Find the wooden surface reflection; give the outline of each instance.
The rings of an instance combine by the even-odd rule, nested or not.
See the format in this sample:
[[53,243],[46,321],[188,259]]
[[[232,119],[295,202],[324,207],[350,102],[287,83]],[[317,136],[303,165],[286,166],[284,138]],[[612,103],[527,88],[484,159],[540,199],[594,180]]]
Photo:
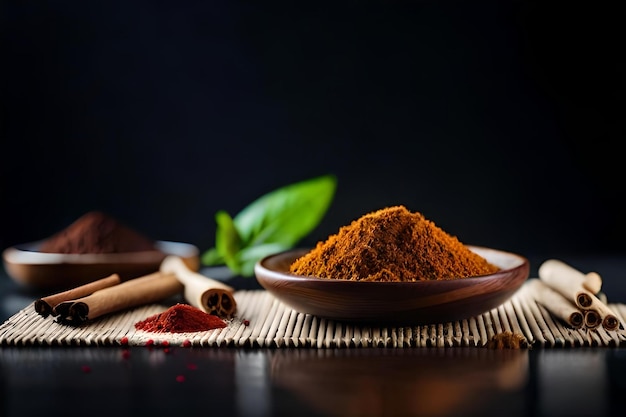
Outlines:
[[528,379],[528,350],[493,350],[481,348],[462,348],[458,349],[439,349],[387,350],[381,356],[381,350],[362,349],[354,350],[321,350],[277,351],[272,354],[270,373],[273,384],[298,396],[300,400],[324,415],[349,416],[395,416],[408,415],[453,416],[467,415],[500,409],[509,416],[522,411],[519,407],[512,407],[511,398],[523,397],[523,391]]
[[203,413],[233,417],[297,416],[302,417],[355,416],[448,416],[463,417],[474,416],[522,417],[532,416],[597,417],[622,416],[626,386],[626,349],[564,349],[492,350],[484,348],[429,348],[407,349],[380,348],[338,349],[260,349],[131,348],[62,347],[0,347],[0,417],[73,415],[88,416],[192,415]]

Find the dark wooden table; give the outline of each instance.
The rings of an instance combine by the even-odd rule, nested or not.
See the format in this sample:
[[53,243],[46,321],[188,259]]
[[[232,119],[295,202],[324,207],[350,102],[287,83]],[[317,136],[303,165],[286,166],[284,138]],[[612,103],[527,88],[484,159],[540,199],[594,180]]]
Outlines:
[[[348,348],[337,349],[295,348],[254,348],[72,347],[0,347],[0,416],[112,416],[141,415],[280,416],[622,416],[626,394],[626,347],[592,347],[497,350],[482,348]],[[607,256],[563,259],[584,271],[595,270],[603,276],[606,294],[615,302],[626,302],[626,257]],[[3,274],[0,304],[4,320],[31,301],[34,294],[25,293]]]

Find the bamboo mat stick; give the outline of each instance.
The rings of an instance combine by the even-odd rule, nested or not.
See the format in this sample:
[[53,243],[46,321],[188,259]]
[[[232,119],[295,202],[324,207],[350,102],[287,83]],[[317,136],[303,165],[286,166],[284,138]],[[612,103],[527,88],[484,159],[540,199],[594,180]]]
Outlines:
[[[187,338],[195,346],[203,346],[319,348],[323,350],[348,347],[426,348],[489,347],[493,337],[501,336],[509,331],[523,335],[531,347],[586,346],[626,346],[626,330],[608,331],[601,326],[591,330],[586,328],[574,329],[556,317],[534,299],[525,284],[509,301],[494,310],[457,322],[403,327],[370,326],[327,320],[297,312],[277,302],[268,292],[255,290],[239,291],[235,293],[239,307],[238,316],[232,319],[226,328],[190,334],[154,334],[134,329],[134,323],[148,316],[164,311],[167,307],[159,302],[122,310],[80,326],[68,326],[53,320],[42,318],[31,304],[0,326],[0,345],[32,345],[91,346],[120,345],[121,337],[127,337],[130,345],[146,346],[151,338],[157,343],[167,340],[171,345],[182,344]],[[621,321],[626,311],[624,304],[608,304]],[[250,322],[244,326],[244,319]]]

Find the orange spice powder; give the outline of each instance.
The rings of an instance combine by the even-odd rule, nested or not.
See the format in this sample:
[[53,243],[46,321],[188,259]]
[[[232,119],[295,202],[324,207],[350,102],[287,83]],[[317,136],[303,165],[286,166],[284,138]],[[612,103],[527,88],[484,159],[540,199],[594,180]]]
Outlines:
[[425,280],[448,280],[483,275],[496,272],[499,268],[468,248],[454,236],[448,234],[418,212],[411,212],[403,206],[393,206],[369,213],[347,225],[340,228],[337,234],[331,235],[327,240],[318,242],[315,248],[292,263],[289,272],[299,275],[331,279],[344,279],[356,281],[400,281],[405,282]]

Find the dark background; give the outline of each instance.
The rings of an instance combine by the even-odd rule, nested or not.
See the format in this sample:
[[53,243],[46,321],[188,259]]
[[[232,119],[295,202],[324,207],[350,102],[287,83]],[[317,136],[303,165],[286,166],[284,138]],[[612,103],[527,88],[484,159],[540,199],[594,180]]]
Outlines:
[[615,5],[515,1],[481,1],[339,2],[327,7],[316,4],[226,1],[104,1],[2,1],[2,54],[0,198],[0,247],[46,238],[89,210],[100,209],[155,239],[191,242],[203,251],[214,245],[215,211],[226,208],[233,216],[256,197],[283,185],[330,172],[338,176],[337,194],[325,220],[302,244],[311,244],[371,210],[398,204],[420,212],[463,242],[519,252],[530,257],[567,254],[624,253],[623,164],[621,144],[625,131],[624,9]]

